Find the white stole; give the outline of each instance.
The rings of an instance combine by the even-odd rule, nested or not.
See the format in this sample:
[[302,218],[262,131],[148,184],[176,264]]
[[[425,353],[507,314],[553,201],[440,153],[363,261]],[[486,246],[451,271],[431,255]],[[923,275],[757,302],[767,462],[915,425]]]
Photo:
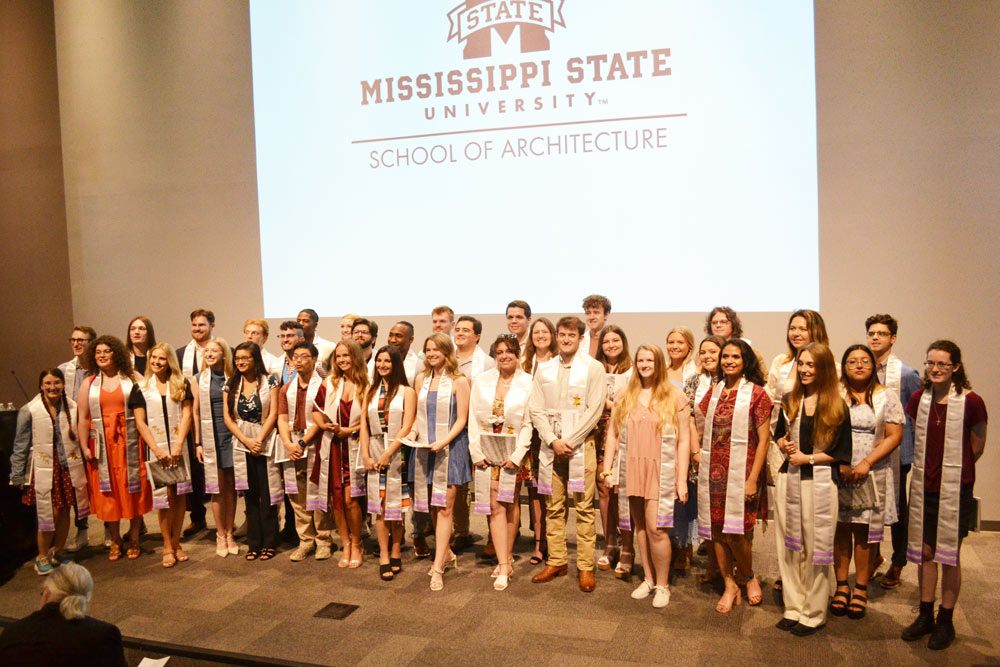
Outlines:
[[434,373],[428,373],[424,380],[418,397],[417,416],[418,442],[425,446],[416,448],[415,452],[414,481],[414,510],[420,512],[429,512],[431,505],[438,507],[446,507],[446,500],[448,476],[448,467],[451,443],[435,454],[433,467],[431,496],[428,503],[426,472],[430,464],[431,451],[427,445],[445,440],[451,427],[451,399],[453,391],[453,382],[450,375],[445,374],[440,377],[437,393],[433,438],[429,430],[431,426],[427,423],[427,400]]
[[191,378],[199,374],[199,366],[202,364],[195,364],[198,353],[203,354],[202,348],[192,339],[184,348],[183,360],[181,366],[182,375],[186,378]]
[[[745,515],[745,493],[750,427],[750,408],[754,385],[742,377],[737,387],[737,394],[731,421],[729,466],[727,473],[727,488],[722,533],[741,535],[745,533],[744,521]],[[699,474],[698,489],[698,525],[699,537],[706,540],[712,539],[710,496],[710,478],[714,418],[718,403],[725,388],[725,382],[719,382],[713,390],[706,415],[701,446],[701,460],[704,474]]]
[[[493,452],[492,456],[486,456],[494,466],[500,467],[497,498],[498,502],[513,503],[518,469],[503,468],[501,464],[509,458],[517,465],[522,461],[513,459],[527,411],[527,405],[533,377],[517,367],[504,399],[504,414],[499,418],[493,414],[493,405],[496,395],[496,387],[500,377],[500,371],[494,368],[477,376],[472,385],[470,400],[470,419],[475,419],[479,430],[480,449]],[[487,467],[475,469],[475,488],[474,511],[481,514],[490,514],[491,468]],[[502,424],[502,429],[499,434],[493,432],[495,424]]]
[[[401,385],[387,406],[387,431],[383,432],[379,417],[378,405],[381,391],[386,388],[380,383],[368,405],[367,414],[369,433],[369,457],[377,461],[391,444],[399,435],[403,420],[405,386]],[[403,521],[402,496],[403,477],[401,447],[393,455],[386,471],[384,519],[388,521]],[[381,516],[383,512],[380,494],[380,470],[369,470],[367,476],[368,513]]]
[[[276,438],[274,448],[274,461],[281,466],[286,494],[293,495],[298,494],[298,489],[295,466],[295,462],[290,460],[287,451],[281,443]],[[288,409],[287,421],[290,438],[294,444],[304,435],[304,431],[296,431],[293,427],[297,410],[297,396],[299,385],[299,379],[298,375],[279,390],[285,392]],[[314,424],[312,416],[315,397],[322,383],[322,378],[314,371],[306,388],[305,421],[307,431]],[[305,444],[306,470],[311,471],[314,464],[318,448],[312,443]]]
[[[946,415],[934,561],[957,567],[960,542],[960,505],[963,445],[963,430],[965,414],[966,390],[956,397],[949,388],[947,399]],[[915,422],[915,443],[910,492],[907,556],[912,563],[921,563],[924,528],[925,491],[924,486],[928,429],[934,391],[929,388],[922,393]]]
[[[890,352],[886,364],[884,385],[901,399],[901,384],[902,362],[894,353]],[[890,472],[893,497],[898,499],[901,481],[900,470],[902,446],[897,446],[889,456],[891,465]],[[905,415],[904,417],[904,430],[905,428]]]
[[[28,482],[34,490],[39,531],[54,531],[55,527],[51,493],[53,485],[54,467],[60,465],[54,442],[55,435],[51,416],[42,397],[39,393],[29,403],[32,421],[31,455]],[[80,444],[69,437],[71,420],[76,422],[76,403],[67,398],[68,410],[58,410],[59,433],[76,499],[78,518],[86,518],[90,513],[87,479]]]
[[[92,426],[91,436],[94,438],[101,493],[112,493],[110,476],[109,455],[101,409],[100,398],[103,382],[103,372],[94,378],[89,388],[88,401]],[[134,384],[132,380],[120,375],[120,387],[124,397],[126,428],[126,458],[127,472],[126,479],[128,493],[132,494],[141,492],[140,469],[140,445],[133,412],[127,404]]]
[[[670,423],[661,427],[660,467],[656,524],[658,528],[671,529],[674,524],[674,505],[676,481],[676,459],[677,437],[676,430]],[[623,530],[632,530],[633,526],[630,514],[629,497],[627,492],[628,438],[628,418],[627,416],[618,435],[618,469],[617,484],[618,488],[619,528]],[[672,396],[668,396],[668,400],[674,400]],[[645,520],[643,517],[636,520]]]
[[81,367],[76,357],[73,357],[70,361],[66,362],[64,370],[64,383],[67,393],[71,393],[73,397],[77,396],[77,391],[76,378],[78,373],[82,373],[85,376],[89,373]]
[[478,345],[474,349],[469,368],[469,376],[467,379],[471,382],[475,377],[484,372],[488,356]]
[[[575,430],[578,418],[586,409],[586,402],[589,356],[578,352],[572,361],[569,373],[567,392],[568,407],[564,408],[560,407],[559,396],[558,376],[561,364],[561,357],[557,356],[537,366],[536,373],[539,379],[549,419],[557,438],[565,438]],[[551,444],[543,444],[539,453],[539,478],[537,486],[539,494],[552,495],[552,475],[554,459],[554,453]],[[584,447],[582,443],[576,449],[569,462],[569,478],[567,486],[569,493],[583,493],[585,489],[584,473],[585,461]]]
[[[142,391],[146,404],[146,421],[157,445],[169,454],[170,446],[178,438],[182,403],[174,400],[169,394],[169,383],[167,387],[166,403],[167,409],[165,415],[156,376],[152,374],[144,384]],[[147,474],[152,490],[154,509],[166,509],[170,508],[168,486],[156,487],[150,465],[159,465],[151,450],[147,448]],[[186,494],[192,491],[190,462],[188,450],[185,445],[182,449],[182,463],[187,473],[187,480],[176,484],[176,494]]]
[[[813,474],[813,503],[814,541],[812,562],[816,565],[829,565],[833,563],[833,549],[835,521],[838,510],[836,499],[831,503],[828,499],[838,497],[833,491],[832,465],[818,464],[812,466]],[[802,530],[801,479],[801,467],[794,465],[789,460],[786,502],[787,506],[784,531],[786,548],[793,551],[803,552]],[[804,414],[804,401],[802,401],[795,420],[789,422],[786,414],[786,421],[789,425],[790,439],[801,449],[801,442],[799,432],[802,418]]]
[[201,442],[203,449],[203,458],[205,481],[205,493],[210,494],[220,494],[220,489],[218,473],[219,459],[214,430],[214,420],[211,402],[211,380],[212,372],[209,367],[198,374],[200,425]]

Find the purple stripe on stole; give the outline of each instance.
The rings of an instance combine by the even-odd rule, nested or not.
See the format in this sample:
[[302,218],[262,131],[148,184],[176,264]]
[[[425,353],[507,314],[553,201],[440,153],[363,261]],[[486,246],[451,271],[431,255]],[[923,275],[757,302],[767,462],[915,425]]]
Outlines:
[[91,514],[89,506],[77,509],[77,519],[81,519],[88,518]]
[[919,565],[922,561],[922,550],[918,549],[910,549],[908,548],[906,553],[908,561]]
[[619,519],[619,529],[624,530],[632,530],[632,523],[630,519],[621,517]]
[[796,551],[802,551],[802,545],[801,540],[797,540],[786,535],[785,540],[785,548]]
[[505,491],[498,491],[497,499],[501,502],[511,503],[514,502],[514,495],[512,490],[508,491],[504,490]]
[[745,532],[744,525],[742,521],[725,521],[723,526],[723,530],[722,532],[730,534],[742,534]]
[[206,483],[205,488],[205,493],[210,494],[220,494],[220,489],[218,483],[214,484]]
[[422,500],[416,499],[414,502],[414,510],[418,512],[429,512],[429,505],[426,500]]
[[298,489],[297,484],[290,484],[286,482],[284,488],[286,494],[291,495],[295,495],[298,493]]
[[306,506],[306,511],[327,511],[328,507],[327,503],[320,499],[311,498],[313,499],[307,499]]
[[402,510],[398,509],[387,509],[385,513],[385,521],[399,521],[403,520],[403,515]]
[[127,486],[129,494],[136,494],[141,492],[141,483],[138,481],[134,482],[129,482]]
[[674,525],[674,519],[672,514],[670,515],[658,515],[657,518],[657,524],[656,524],[658,528],[672,528]]
[[[491,513],[491,509],[489,505],[484,503],[474,503],[473,511],[478,514],[487,514]],[[500,500],[498,496],[498,501]]]
[[367,495],[366,486],[358,486],[352,485],[350,490],[352,498],[357,497],[363,496]]
[[236,490],[240,491],[244,491],[249,490],[248,480],[241,480],[240,478],[236,478],[235,482],[235,486]]
[[882,543],[884,534],[882,529],[873,530],[869,526],[868,537],[868,543]]
[[711,540],[712,536],[711,528],[707,526],[698,525],[698,530],[699,538],[706,540]]
[[945,555],[945,554],[939,551],[935,555],[934,561],[943,564],[954,566],[958,566],[958,560],[957,556],[954,557]]
[[541,495],[545,495],[552,496],[553,492],[551,484],[538,483],[536,486],[537,492]]
[[153,500],[153,509],[169,509],[169,500],[167,496],[159,497],[154,495]]
[[812,562],[817,565],[828,565],[833,563],[833,556],[832,552],[814,552]]
[[382,516],[381,503],[369,504],[369,511],[368,513],[373,515]]
[[936,548],[936,555],[942,555],[946,556],[950,558],[955,558],[959,555],[957,551],[952,551],[939,548]]
[[54,521],[50,522],[51,521],[46,521],[38,520],[38,531],[55,531],[55,525]]
[[585,482],[578,480],[570,480],[567,486],[569,493],[585,493]]
[[281,490],[278,491],[270,495],[270,504],[275,505],[283,502],[284,498],[284,492]]
[[446,507],[446,493],[431,493],[431,504],[436,507]]
[[111,493],[111,487],[110,480],[107,481],[101,480],[99,484],[101,493]]
[[179,482],[176,486],[176,494],[187,494],[193,492],[193,487],[191,481],[186,481],[184,482]]

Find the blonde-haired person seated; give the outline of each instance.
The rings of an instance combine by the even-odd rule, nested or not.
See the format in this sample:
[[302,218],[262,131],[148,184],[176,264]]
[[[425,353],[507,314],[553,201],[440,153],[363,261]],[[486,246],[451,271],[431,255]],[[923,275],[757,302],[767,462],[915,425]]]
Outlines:
[[127,664],[124,655],[121,633],[116,626],[87,616],[94,582],[87,569],[75,563],[69,563],[56,568],[45,580],[39,610],[9,626],[0,637],[0,665],[71,665],[75,667],[94,666],[108,667]]

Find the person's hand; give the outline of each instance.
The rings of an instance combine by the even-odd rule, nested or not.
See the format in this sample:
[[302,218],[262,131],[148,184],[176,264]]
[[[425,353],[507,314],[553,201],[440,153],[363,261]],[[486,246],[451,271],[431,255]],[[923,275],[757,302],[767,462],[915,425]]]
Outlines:
[[488,463],[486,459],[485,458],[478,461],[473,462],[473,465],[478,468],[483,469],[487,467]]
[[379,458],[377,462],[378,469],[385,469],[389,467],[391,460],[391,456],[388,451],[384,451]]
[[786,456],[790,456],[798,450],[797,446],[785,436],[783,436],[776,441],[779,448]]
[[603,470],[599,472],[599,481],[601,485],[610,490],[613,489],[614,485],[613,474],[603,474],[610,471],[606,470]]
[[178,446],[174,448],[171,452],[171,457],[173,460],[173,465],[178,465],[182,463],[182,459],[183,449],[182,451],[183,444],[179,444]]
[[567,443],[564,439],[560,438],[552,441],[552,446],[555,456],[567,458],[573,455],[575,449]]
[[440,442],[436,441],[430,445],[430,450],[436,453],[442,451],[449,443],[442,441]]
[[293,444],[291,448],[285,448],[288,452],[291,461],[296,461],[302,458],[304,451],[303,447],[298,444]]
[[517,469],[517,465],[513,463],[513,461],[508,458],[500,466],[506,469],[511,470]]
[[839,464],[839,472],[841,479],[845,480],[850,481],[854,479],[854,473],[850,466],[846,464]]
[[701,450],[700,448],[695,450],[692,456],[692,461],[693,465],[692,467],[696,470],[700,465],[702,457]]
[[260,439],[251,439],[253,440],[248,440],[244,443],[250,451],[251,455],[257,456],[261,455],[263,449],[263,445]]
[[333,432],[335,433],[338,426],[332,422],[326,421],[325,423],[319,424],[320,428],[325,431]]
[[865,458],[852,471],[855,480],[859,482],[865,479],[870,472],[871,466]]
[[809,464],[809,456],[797,450],[789,455],[789,462],[794,465],[799,466],[805,465]]
[[378,470],[378,465],[376,461],[368,456],[364,456],[363,459],[364,466],[367,470],[372,471]]
[[196,445],[196,457],[199,463],[204,464],[204,460],[203,455],[204,449],[202,445]]
[[687,484],[686,480],[680,480],[676,482],[675,489],[675,495],[677,500],[682,503],[686,503],[688,499],[688,491]]
[[758,482],[757,478],[752,476],[746,480],[744,492],[745,503],[749,503],[757,499],[758,491]]
[[165,451],[158,448],[153,451],[153,453],[161,467],[166,468],[172,466],[171,456]]

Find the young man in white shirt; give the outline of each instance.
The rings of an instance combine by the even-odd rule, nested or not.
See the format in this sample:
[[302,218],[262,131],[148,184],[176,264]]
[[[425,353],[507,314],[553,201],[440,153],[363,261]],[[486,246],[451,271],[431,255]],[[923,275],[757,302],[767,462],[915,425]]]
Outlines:
[[260,349],[261,354],[265,367],[270,374],[276,374],[274,368],[282,362],[281,358],[277,357],[266,350],[264,346],[269,338],[269,326],[265,319],[247,319],[244,324],[243,334],[245,342],[253,342],[257,344]]
[[[83,357],[89,344],[97,337],[96,332],[93,328],[85,325],[77,325],[73,329],[69,340],[74,358],[59,365],[59,370],[63,373],[66,395],[74,397],[78,396],[80,388],[86,378],[91,374],[84,364]],[[77,552],[88,544],[87,518],[81,519],[78,514],[75,522],[77,532],[75,540],[67,545],[66,552]]]
[[318,350],[320,365],[323,369],[322,376],[328,369],[326,363],[335,348],[335,343],[319,336],[315,331],[318,327],[319,317],[317,312],[314,309],[308,308],[300,311],[295,319],[302,327],[305,340],[314,344]]
[[208,342],[212,339],[215,325],[215,314],[210,310],[198,308],[190,313],[191,331],[191,341],[177,349],[178,361],[184,376],[189,379],[198,374],[202,369],[204,356],[203,351]]
[[594,555],[596,536],[594,501],[596,485],[596,447],[594,431],[605,405],[607,386],[603,365],[584,352],[580,345],[585,326],[579,318],[569,316],[559,320],[557,327],[558,356],[540,364],[534,376],[529,405],[532,422],[542,441],[538,481],[540,491],[549,494],[546,510],[546,534],[549,551],[546,567],[532,578],[533,583],[545,583],[568,573],[568,556],[566,540],[567,503],[572,501],[576,514],[577,546],[577,563],[580,589],[584,592],[594,591]]
[[600,334],[607,323],[607,319],[611,312],[611,302],[607,297],[595,294],[587,297],[583,300],[584,317],[587,331],[583,334],[579,349],[595,359],[598,351]]
[[398,321],[390,330],[387,336],[387,343],[398,348],[403,358],[404,367],[409,385],[414,386],[416,375],[423,371],[423,363],[418,354],[411,349],[414,339],[414,327],[409,321]]
[[519,346],[523,354],[529,335],[529,327],[531,320],[531,307],[526,301],[520,300],[513,300],[507,305],[506,312],[506,320],[508,331],[516,336]]

